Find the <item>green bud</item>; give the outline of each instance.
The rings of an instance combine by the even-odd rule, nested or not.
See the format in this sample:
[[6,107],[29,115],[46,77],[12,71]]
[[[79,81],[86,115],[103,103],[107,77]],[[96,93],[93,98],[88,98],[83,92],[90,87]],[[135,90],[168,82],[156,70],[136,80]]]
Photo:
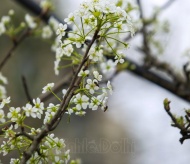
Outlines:
[[163,103],[164,105],[164,107],[166,111],[170,111],[170,105],[169,107],[170,101],[166,98],[165,98]]

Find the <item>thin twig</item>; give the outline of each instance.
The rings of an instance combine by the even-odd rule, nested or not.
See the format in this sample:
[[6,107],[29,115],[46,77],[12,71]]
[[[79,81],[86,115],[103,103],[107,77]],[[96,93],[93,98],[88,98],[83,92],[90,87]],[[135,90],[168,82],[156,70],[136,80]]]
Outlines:
[[12,56],[14,51],[18,46],[20,44],[29,36],[30,30],[28,27],[20,36],[17,40],[15,38],[13,41],[13,45],[8,52],[0,64],[0,72],[4,66],[7,62]]
[[28,102],[29,100],[30,104],[34,105],[34,104],[30,95],[29,91],[26,80],[25,76],[23,74],[22,79],[23,86]]
[[160,9],[160,11],[162,11],[170,7],[176,0],[168,0]]

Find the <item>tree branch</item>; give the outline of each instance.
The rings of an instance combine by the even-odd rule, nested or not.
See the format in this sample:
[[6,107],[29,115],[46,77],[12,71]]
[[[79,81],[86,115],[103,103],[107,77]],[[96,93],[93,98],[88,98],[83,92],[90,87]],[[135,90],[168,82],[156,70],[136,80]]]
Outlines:
[[26,80],[25,76],[22,76],[22,80],[23,86],[27,99],[30,103],[30,104],[34,105],[34,104],[30,95],[29,91]]
[[76,71],[74,76],[64,97],[62,101],[58,110],[49,123],[42,127],[42,131],[36,136],[34,138],[33,142],[32,142],[30,147],[23,153],[23,157],[21,160],[21,164],[25,164],[35,151],[37,151],[38,148],[41,141],[49,132],[55,128],[56,128],[60,121],[59,121],[62,117],[64,113],[65,113],[69,103],[74,94],[74,92],[76,89],[75,85],[76,86],[78,86],[82,79],[81,77],[78,77],[78,74],[87,61],[88,59],[88,54],[92,46],[98,37],[98,35],[100,28],[98,27],[94,34],[94,35],[90,43],[87,48],[82,60]]
[[7,62],[12,56],[14,51],[18,46],[20,44],[26,39],[30,32],[30,30],[28,27],[20,36],[17,40],[15,38],[13,41],[13,46],[12,47],[8,52],[0,64],[0,72],[4,66]]

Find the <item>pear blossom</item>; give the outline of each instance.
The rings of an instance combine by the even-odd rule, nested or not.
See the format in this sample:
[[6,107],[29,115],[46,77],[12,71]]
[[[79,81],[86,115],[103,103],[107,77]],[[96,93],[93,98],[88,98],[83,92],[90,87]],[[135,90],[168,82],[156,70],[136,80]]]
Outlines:
[[0,35],[1,35],[6,32],[6,29],[4,23],[0,22]]
[[0,85],[0,99],[5,99],[6,97],[6,90],[4,86]]
[[19,164],[20,162],[20,160],[19,159],[12,158],[11,157],[10,164]]
[[44,87],[43,88],[42,94],[43,93],[47,93],[45,92],[52,91],[50,90],[54,87],[54,83],[49,83]]
[[8,83],[7,78],[3,76],[1,72],[0,73],[0,82],[4,83],[2,84],[7,84]]
[[68,107],[66,114],[69,114],[70,115],[74,112],[73,109],[69,108]]
[[59,39],[61,39],[64,35],[65,37],[65,30],[67,29],[67,25],[65,23],[64,25],[61,23],[60,23],[58,28],[56,32],[56,34],[57,34]]
[[33,108],[34,111],[37,110],[36,112],[36,116],[40,119],[41,119],[41,115],[43,114],[44,107],[44,103],[42,102],[41,101],[38,97],[35,101],[35,99],[33,99],[34,107],[33,106],[34,110]]
[[93,71],[94,78],[99,81],[103,80],[102,79],[102,75],[100,75],[98,71]]
[[107,82],[107,87],[109,90],[111,95],[112,95],[113,91],[110,81]]
[[3,106],[10,103],[10,97],[6,97],[8,98],[4,98],[0,104],[0,108],[1,108],[5,107]]
[[84,111],[79,111],[75,113],[75,114],[79,116],[83,116],[87,113]]
[[98,98],[94,97],[92,97],[91,102],[89,105],[89,108],[92,108],[92,110],[97,110],[100,104],[100,100]]
[[7,113],[7,117],[11,119],[11,121],[15,122],[20,118],[21,114],[20,115],[21,108],[19,107],[16,108],[12,107],[9,109],[8,115]]
[[60,104],[55,105],[52,103],[51,102],[47,108],[47,111],[50,112],[57,112],[57,111],[59,108]]
[[67,164],[70,159],[70,154],[69,156],[70,150],[67,150],[65,153],[65,163]]
[[85,87],[87,89],[88,89],[91,94],[94,94],[94,90],[98,90],[99,89],[98,82],[96,79],[92,80],[91,79],[87,79],[87,83]]
[[118,52],[116,56],[115,57],[116,61],[115,59],[115,64],[119,63],[123,64],[121,63],[124,63],[124,59],[123,58],[124,56],[122,52]]
[[53,33],[50,27],[49,26],[45,26],[44,28],[43,26],[42,33],[42,38],[46,39],[51,38],[51,37],[53,34]]
[[5,115],[3,110],[1,108],[0,111],[0,122],[4,123],[5,121]]
[[42,8],[46,10],[47,9],[51,8],[52,4],[51,4],[50,0],[42,0],[40,3],[40,5]]
[[[55,61],[54,62],[54,70],[56,75],[60,74],[59,73],[59,62],[61,61],[57,60]],[[46,91],[41,92],[43,93],[44,92],[45,94]]]
[[25,110],[25,114],[27,117],[31,117],[30,116],[34,118],[38,117],[36,116],[37,108],[33,108],[33,106],[31,104],[27,103],[25,107],[23,107],[24,112]]
[[74,50],[72,45],[70,44],[66,46],[65,46],[63,50],[63,54],[65,54],[67,56],[71,56],[71,55],[73,51]]
[[68,24],[70,24],[74,22],[75,20],[75,15],[72,13],[71,12],[68,16],[68,18],[65,18],[64,21]]
[[1,18],[1,22],[4,24],[5,24],[9,23],[11,19],[10,16],[4,16]]
[[37,23],[35,22],[33,17],[28,14],[25,15],[25,20],[28,26],[32,29],[36,28],[37,27]]
[[49,22],[48,22],[51,27],[52,27],[55,32],[56,32],[59,26],[59,21],[58,23],[57,19],[55,19],[52,15],[49,19]]
[[81,76],[84,77],[88,76],[89,72],[89,70],[84,70],[86,71],[81,70],[78,75],[80,78]]
[[45,117],[43,123],[45,124],[49,122],[53,117],[55,114],[55,112],[45,112]]
[[89,103],[88,101],[89,99],[86,95],[82,95],[79,93],[75,96],[74,101],[74,102],[76,105],[77,110],[86,109]]
[[105,63],[101,63],[101,65],[100,65],[103,73],[105,74],[105,73],[114,71],[115,69],[116,64],[110,59],[106,62]]
[[68,90],[64,89],[62,91],[63,97],[66,95],[67,91]]

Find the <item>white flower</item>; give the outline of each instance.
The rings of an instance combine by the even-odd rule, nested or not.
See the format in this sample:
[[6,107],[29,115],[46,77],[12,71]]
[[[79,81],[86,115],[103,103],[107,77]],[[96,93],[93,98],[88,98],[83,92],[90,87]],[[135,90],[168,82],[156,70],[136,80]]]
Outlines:
[[102,57],[102,53],[103,53],[102,49],[95,48],[91,48],[89,54],[89,59],[90,59],[95,62],[99,61]]
[[6,90],[4,86],[0,85],[0,99],[2,99],[6,98]]
[[79,111],[74,114],[81,116],[83,116],[87,113],[84,111]]
[[88,76],[89,72],[89,70],[84,70],[86,71],[81,70],[78,75],[80,78],[81,76],[84,77]]
[[50,90],[54,87],[54,83],[49,83],[44,87],[43,88],[42,94],[43,93],[47,93],[45,92],[52,91]]
[[112,95],[113,91],[110,81],[107,82],[107,87],[109,90],[111,95]]
[[40,7],[42,7],[42,9],[47,9],[51,8],[52,5],[49,0],[42,0],[40,3]]
[[69,110],[68,108],[66,114],[69,114],[70,115],[74,112],[73,109],[69,108]]
[[[55,62],[54,60],[54,70],[56,75],[60,74],[59,73],[59,66],[60,60],[56,60]],[[46,92],[45,90],[44,94]],[[43,93],[43,92],[42,91],[42,93]]]
[[36,21],[35,23],[33,16],[32,18],[29,14],[26,14],[25,17],[26,22],[31,29],[33,29],[37,27]]
[[55,105],[51,103],[50,103],[48,107],[47,106],[47,111],[50,112],[57,112],[57,111],[59,108],[60,104]]
[[70,44],[66,46],[65,46],[63,50],[63,53],[67,56],[71,56],[71,55],[73,51],[74,50],[72,45]]
[[70,24],[74,22],[75,20],[75,15],[72,13],[71,12],[68,16],[68,18],[65,18],[64,21],[68,24]]
[[51,16],[49,19],[49,22],[48,22],[50,26],[52,26],[54,31],[58,31],[57,30],[59,26],[59,22],[58,22],[56,18],[55,20],[55,18]]
[[103,93],[103,94],[97,96],[97,99],[102,103],[100,103],[102,111],[103,109],[104,111],[106,107],[107,108],[108,97]]
[[2,75],[2,73],[0,73],[0,82],[4,83],[2,84],[7,84],[8,83],[7,78]]
[[0,22],[0,35],[1,35],[6,32],[6,29],[4,23]]
[[74,101],[76,104],[76,106],[77,110],[81,110],[81,108],[86,109],[89,103],[88,101],[89,99],[86,95],[82,95],[79,93],[75,96]]
[[0,111],[0,122],[4,123],[5,121],[5,115],[3,110],[1,108]]
[[16,122],[19,118],[21,115],[20,113],[21,109],[20,107],[15,108],[13,107],[12,107],[8,110],[10,111],[7,115],[7,117],[11,119],[11,121]]
[[68,90],[64,89],[62,91],[63,97],[66,95],[67,91]]
[[16,12],[12,9],[10,9],[8,13],[10,16],[14,15],[15,13]]
[[92,80],[91,79],[87,79],[87,83],[85,87],[87,89],[88,89],[91,94],[94,94],[94,90],[98,90],[99,89],[98,82],[96,79]]
[[64,25],[60,23],[58,28],[56,32],[56,34],[57,34],[59,39],[61,39],[64,35],[65,37],[65,30],[67,29],[67,25],[65,23]]
[[35,99],[33,99],[34,107],[33,106],[34,110],[33,108],[34,111],[37,110],[36,112],[36,116],[40,119],[41,119],[41,115],[43,114],[44,107],[44,103],[42,102],[41,101],[38,97],[35,101]]
[[70,154],[69,156],[70,150],[67,150],[65,153],[65,163],[67,164],[70,159]]
[[105,63],[101,63],[101,65],[100,65],[103,73],[105,74],[106,73],[111,72],[115,70],[115,66],[116,66],[114,62],[110,59]]
[[43,26],[42,33],[42,38],[46,39],[51,38],[51,37],[53,34],[53,33],[50,27],[49,26],[45,26],[44,28]]
[[27,103],[25,107],[23,107],[23,111],[24,110],[27,117],[31,117],[30,116],[34,118],[38,117],[36,116],[37,108],[33,108],[32,105]]
[[11,19],[10,20],[10,16],[4,16],[1,18],[1,22],[4,24],[5,24],[9,23]]
[[0,105],[1,110],[4,106],[5,105],[10,103],[10,97],[6,97],[8,98],[3,99]]
[[44,124],[48,123],[53,117],[55,114],[55,112],[45,112]]
[[19,164],[20,162],[20,160],[18,159],[11,158],[10,164]]
[[93,71],[94,78],[99,81],[103,80],[102,79],[102,75],[100,75],[98,71]]
[[89,104],[89,108],[92,108],[92,110],[97,110],[100,104],[100,100],[98,98],[94,97],[91,98],[91,103]]
[[65,147],[66,147],[64,139],[59,139],[57,136],[55,139],[54,137],[54,141],[56,144],[56,154],[61,154],[62,152],[60,150]]
[[65,162],[59,158],[61,157],[58,156],[54,156],[54,160],[53,164],[61,164]]
[[115,57],[116,61],[115,59],[115,64],[119,63],[118,62],[122,64],[123,62],[124,64],[124,59],[123,58],[124,56],[122,52],[117,52],[117,55]]

